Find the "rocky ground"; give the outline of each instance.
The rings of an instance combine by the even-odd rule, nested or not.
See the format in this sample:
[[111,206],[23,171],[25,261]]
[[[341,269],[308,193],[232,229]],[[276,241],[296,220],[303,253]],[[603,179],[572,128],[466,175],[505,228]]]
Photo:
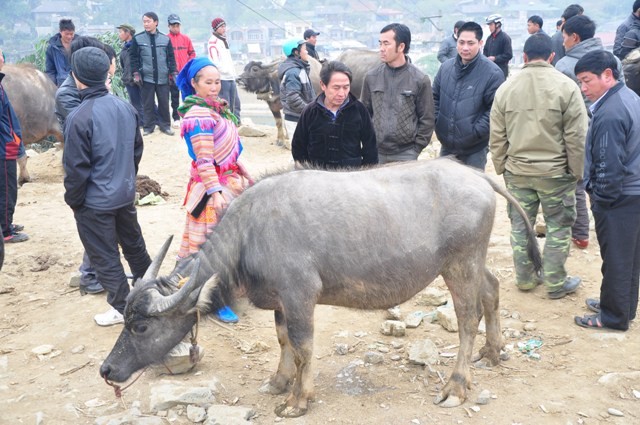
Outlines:
[[[29,242],[7,246],[5,266],[0,275],[0,424],[190,424],[282,423],[301,424],[632,424],[640,422],[640,338],[636,324],[626,333],[586,330],[573,325],[573,315],[586,313],[584,297],[598,295],[601,264],[594,235],[587,250],[572,249],[568,270],[583,277],[584,285],[576,294],[557,301],[546,299],[544,287],[525,294],[514,288],[508,221],[504,201],[500,198],[488,258],[489,267],[501,282],[501,323],[509,359],[490,369],[474,368],[469,400],[460,407],[445,410],[432,404],[432,399],[451,372],[459,345],[453,322],[445,327],[447,309],[435,314],[436,306],[448,297],[441,279],[432,284],[430,293],[421,293],[400,307],[399,320],[407,327],[403,335],[400,323],[384,335],[386,312],[366,312],[321,305],[316,310],[314,365],[316,399],[306,417],[280,420],[272,410],[284,397],[258,393],[261,382],[275,370],[279,353],[271,312],[258,310],[247,304],[239,305],[240,324],[222,325],[210,319],[201,324],[199,342],[205,350],[204,358],[191,373],[167,377],[161,367],[148,370],[119,399],[97,374],[99,365],[111,349],[122,327],[100,328],[93,323],[93,315],[107,309],[105,295],[82,296],[67,284],[79,265],[82,250],[70,209],[64,204],[60,153],[52,150],[30,159],[33,181],[20,188],[16,219],[31,237]],[[148,136],[140,172],[158,182],[167,196],[165,204],[139,207],[139,218],[150,252],[154,254],[169,234],[181,234],[185,212],[181,207],[188,167],[187,156],[180,138],[156,134]],[[244,157],[253,174],[291,165],[290,153],[275,144],[275,129],[263,127],[267,137],[244,137]],[[476,340],[476,350],[485,342],[481,333]],[[169,256],[178,251],[175,242]]]

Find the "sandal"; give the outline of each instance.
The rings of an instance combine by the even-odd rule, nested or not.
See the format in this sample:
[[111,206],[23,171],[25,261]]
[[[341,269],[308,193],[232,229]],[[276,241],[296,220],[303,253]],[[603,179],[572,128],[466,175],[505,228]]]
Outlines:
[[603,323],[602,325],[600,314],[596,314],[592,315],[586,315],[582,317],[578,316],[574,317],[575,322],[578,326],[586,328],[604,328]]
[[592,298],[588,298],[584,301],[588,309],[596,313],[600,313],[601,310],[600,305],[600,301],[597,299]]

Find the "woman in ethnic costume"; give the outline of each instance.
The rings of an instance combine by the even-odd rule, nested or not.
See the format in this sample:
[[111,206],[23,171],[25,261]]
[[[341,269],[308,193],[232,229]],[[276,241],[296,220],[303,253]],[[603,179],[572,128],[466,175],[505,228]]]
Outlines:
[[[181,135],[185,141],[192,161],[188,186],[184,204],[187,210],[186,223],[177,259],[182,259],[196,252],[217,223],[219,215],[233,199],[243,192],[246,187],[253,184],[253,180],[239,159],[242,147],[237,130],[237,119],[229,109],[226,101],[218,97],[221,87],[220,73],[209,58],[193,58],[184,66],[177,78],[177,84],[182,94],[184,104],[177,109],[182,118]],[[238,318],[229,307],[225,307],[216,314],[219,319],[228,322],[237,322]]]

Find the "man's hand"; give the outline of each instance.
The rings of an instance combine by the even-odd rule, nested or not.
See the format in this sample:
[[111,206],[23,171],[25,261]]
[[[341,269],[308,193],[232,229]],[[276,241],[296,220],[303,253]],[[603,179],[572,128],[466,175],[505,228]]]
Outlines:
[[142,86],[143,83],[139,72],[134,72],[133,75],[133,80],[134,84],[138,86]]

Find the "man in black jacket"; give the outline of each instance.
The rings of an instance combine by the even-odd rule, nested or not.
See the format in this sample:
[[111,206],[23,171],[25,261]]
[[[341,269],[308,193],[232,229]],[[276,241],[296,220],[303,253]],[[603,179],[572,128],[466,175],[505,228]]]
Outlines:
[[105,83],[110,62],[103,50],[93,47],[85,47],[74,53],[71,59],[72,73],[80,90],[81,104],[68,116],[64,131],[65,147],[63,154],[65,201],[73,210],[80,238],[101,283],[108,292],[107,300],[113,308],[105,313],[96,315],[94,319],[99,326],[108,326],[123,322],[123,313],[129,288],[126,276],[120,260],[119,244],[135,278],[142,277],[151,263],[137,218],[136,209],[134,205],[136,176],[143,149],[143,142],[134,108],[126,102],[108,93]]
[[[168,135],[175,135],[171,127],[171,117],[169,108],[170,84],[175,84],[175,79],[177,75],[177,71],[173,48],[169,37],[157,31],[158,17],[155,12],[146,12],[142,20],[145,31],[134,36],[130,49],[130,56],[133,82],[141,87],[144,114],[143,118],[144,136],[153,134],[156,124],[160,127],[160,131]],[[155,101],[156,96],[158,100],[157,108],[158,114],[155,113],[156,106]]]
[[482,27],[474,22],[466,22],[458,31],[458,54],[455,59],[444,62],[439,69],[433,83],[433,94],[435,105],[435,132],[442,145],[440,156],[452,155],[465,164],[484,170],[486,164],[489,139],[489,117],[495,93],[504,80],[504,75],[498,66],[482,55]]
[[503,71],[505,79],[508,77],[509,70],[508,65],[513,56],[511,39],[502,29],[503,16],[499,14],[494,14],[487,17],[486,22],[490,30],[490,34],[485,43],[483,52],[486,57],[497,65]]
[[303,111],[292,139],[292,154],[295,162],[308,163],[326,169],[333,169],[347,167],[355,167],[379,163],[374,129],[367,108],[349,92],[352,76],[350,69],[343,62],[332,61],[324,65],[320,73],[322,93]]
[[135,29],[132,25],[126,24],[122,24],[117,27],[119,32],[119,39],[123,42],[122,49],[119,55],[119,60],[122,71],[121,81],[125,86],[129,97],[129,101],[134,107],[138,113],[139,117],[143,122],[143,108],[141,90],[139,85],[134,84],[133,79],[133,72],[131,68],[131,58],[130,49],[133,42],[133,37],[135,34]]

